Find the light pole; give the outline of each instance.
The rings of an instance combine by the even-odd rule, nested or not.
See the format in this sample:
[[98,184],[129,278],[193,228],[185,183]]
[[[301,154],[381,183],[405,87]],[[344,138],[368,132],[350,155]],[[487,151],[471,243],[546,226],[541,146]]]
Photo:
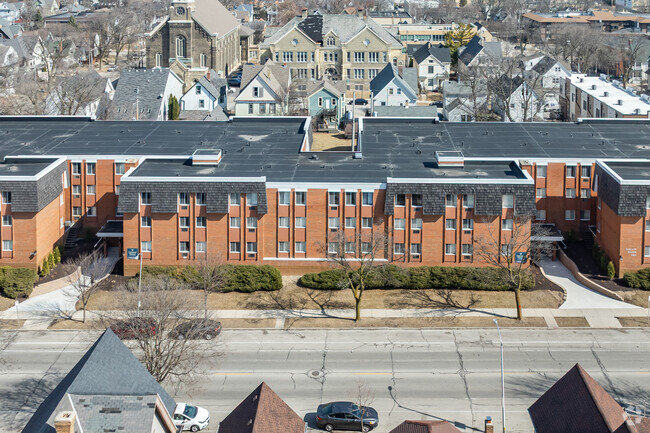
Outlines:
[[504,371],[504,364],[503,347],[503,343],[497,319],[493,319],[493,321],[496,325],[499,337],[500,344],[501,362],[501,380],[502,396],[502,400],[501,404],[502,406],[502,421],[503,433],[506,433],[506,428],[505,405],[505,394]]
[[140,317],[141,299],[141,290],[142,270],[142,263],[143,265],[142,256],[142,250],[141,252],[142,247],[141,247],[139,252],[140,264],[139,278],[138,285],[138,298],[137,309],[137,313],[136,317]]

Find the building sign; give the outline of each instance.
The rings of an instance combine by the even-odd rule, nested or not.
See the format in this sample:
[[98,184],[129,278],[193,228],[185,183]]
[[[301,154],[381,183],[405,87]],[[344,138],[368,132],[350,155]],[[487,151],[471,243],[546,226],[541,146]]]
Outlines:
[[515,263],[525,263],[526,261],[527,253],[525,252],[516,252],[515,255]]
[[629,256],[636,257],[637,253],[637,249],[635,248],[625,248],[626,252]]
[[138,249],[136,248],[127,248],[127,259],[138,259]]

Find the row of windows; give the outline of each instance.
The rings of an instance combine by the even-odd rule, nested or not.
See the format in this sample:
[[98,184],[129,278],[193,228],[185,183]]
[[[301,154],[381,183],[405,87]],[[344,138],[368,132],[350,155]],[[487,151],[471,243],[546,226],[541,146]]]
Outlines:
[[[536,177],[541,178],[547,178],[547,166],[543,165],[536,165]],[[566,177],[569,178],[575,178],[576,174],[577,166],[567,165],[565,169]],[[583,165],[581,168],[581,178],[591,178],[591,166],[587,166]]]
[[[140,192],[140,205],[152,205],[152,196],[150,192]],[[178,205],[189,205],[190,199],[190,193],[178,193]],[[249,206],[257,206],[257,193],[246,193],[246,201]],[[229,196],[229,203],[232,205],[240,205],[241,201],[241,194],[235,193],[231,193]],[[195,193],[195,200],[197,205],[206,205],[206,193]]]
[[[357,246],[356,242],[344,242],[342,245],[337,242],[330,242],[328,245],[328,254],[332,254],[334,255],[342,253],[349,254],[356,254],[357,250]],[[405,254],[406,248],[404,243],[393,243],[393,250],[394,254]],[[368,242],[361,242],[360,251],[363,254],[368,254],[372,253],[372,243]],[[410,251],[411,255],[420,255],[422,250],[420,243],[412,243],[410,246]],[[341,246],[343,247],[343,251],[338,251]],[[286,251],[278,250],[281,252],[288,252],[288,250]],[[287,245],[289,243],[283,242]]]
[[[297,51],[275,51],[275,62],[292,63],[294,62],[299,63],[316,62],[316,56],[315,52]],[[381,58],[382,63],[388,63],[388,53],[384,52],[361,52],[347,52],[346,55],[347,62],[362,63],[379,63]],[[338,52],[327,51],[323,53],[323,62],[338,62]]]
[[[116,162],[114,165],[115,169],[115,175],[123,175],[125,172],[125,163]],[[81,174],[82,163],[78,162],[72,162],[71,164],[72,174],[77,175]],[[86,174],[91,175],[96,175],[96,163],[92,162],[88,162],[86,165]]]
[[[277,110],[277,107],[276,103],[258,103],[259,113],[260,114],[267,114],[267,104],[268,106],[268,113],[271,114],[276,114]],[[254,114],[254,108],[255,104],[249,102],[248,107],[248,114]]]
[[[97,208],[94,206],[90,207],[86,207],[86,216],[91,217],[96,217],[97,215]],[[80,218],[81,216],[81,207],[76,206],[72,208],[72,214],[74,218]],[[116,211],[116,216],[122,216],[122,214],[118,214]]]
[[[536,198],[547,198],[547,188],[536,188]],[[565,188],[565,198],[576,198],[576,188]],[[580,191],[580,198],[591,198],[591,190],[588,188],[581,188]]]
[[403,41],[437,41],[441,42],[445,40],[445,34],[429,35],[416,35],[410,34],[408,35],[400,35],[400,40]]

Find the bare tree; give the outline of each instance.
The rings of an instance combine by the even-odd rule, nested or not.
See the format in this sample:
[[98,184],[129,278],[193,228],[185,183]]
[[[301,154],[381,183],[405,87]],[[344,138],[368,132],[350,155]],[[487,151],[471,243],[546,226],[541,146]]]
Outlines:
[[350,389],[348,393],[350,400],[358,406],[358,414],[357,414],[360,424],[360,430],[365,433],[370,431],[371,427],[364,424],[364,420],[373,417],[370,406],[375,401],[375,395],[373,390],[367,384],[360,380],[357,380]]
[[95,50],[97,53],[97,58],[99,61],[99,68],[101,69],[103,61],[107,60],[112,41],[111,31],[113,16],[109,13],[101,13],[103,14],[98,14],[88,23],[88,30],[93,36]]
[[81,322],[85,323],[87,306],[91,298],[101,287],[102,280],[111,272],[114,265],[113,261],[104,257],[97,249],[95,251],[83,254],[66,262],[63,266],[69,274],[68,279],[71,294],[77,297],[83,313]]
[[129,337],[133,338],[141,353],[142,362],[153,377],[160,382],[167,380],[178,382],[190,382],[199,365],[215,357],[215,351],[208,343],[203,342],[204,330],[193,328],[191,338],[179,338],[184,335],[175,333],[179,326],[191,324],[197,319],[201,320],[200,304],[192,297],[188,297],[186,291],[187,285],[165,276],[143,278],[139,290],[137,280],[131,280],[122,292],[121,304],[124,310],[112,317],[107,317],[108,324],[117,329],[127,329]]
[[495,216],[477,218],[477,222],[485,225],[486,229],[474,242],[474,254],[483,262],[500,270],[501,280],[514,292],[517,311],[517,319],[522,320],[522,309],[520,293],[522,288],[533,279],[529,269],[529,265],[538,261],[543,257],[551,254],[554,248],[551,242],[546,239],[552,234],[550,229],[545,226],[537,224],[531,224],[531,216],[516,216],[509,220],[512,225],[511,230],[503,230],[499,223],[499,218]]
[[224,262],[221,256],[201,259],[187,269],[187,277],[192,288],[200,290],[203,292],[204,319],[208,319],[208,298],[211,293],[215,293],[221,291],[225,285],[227,276],[224,266]]
[[642,63],[641,53],[645,45],[640,39],[628,39],[626,43],[620,48],[620,69],[623,87],[627,87],[635,67],[638,64]]
[[88,71],[69,76],[60,77],[52,87],[51,93],[48,97],[52,108],[60,115],[75,115],[82,114],[85,108],[101,99],[103,93],[105,80],[94,71]]
[[355,300],[355,321],[359,321],[361,317],[361,302],[367,285],[371,279],[385,263],[389,242],[387,234],[382,231],[381,225],[377,224],[371,231],[356,232],[353,236],[341,230],[337,231],[328,241],[326,245],[321,246],[321,251],[332,266],[343,271],[341,286],[350,290]]

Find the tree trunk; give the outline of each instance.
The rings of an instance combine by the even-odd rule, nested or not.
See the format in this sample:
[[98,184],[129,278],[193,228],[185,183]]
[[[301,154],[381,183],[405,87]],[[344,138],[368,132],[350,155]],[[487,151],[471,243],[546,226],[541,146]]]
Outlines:
[[522,308],[521,304],[520,291],[519,287],[515,287],[515,296],[517,312],[517,320],[522,320]]
[[82,323],[85,323],[86,321],[86,306],[84,305],[82,309],[83,313],[82,314]]
[[361,298],[359,297],[355,297],[355,322],[356,322],[360,321],[361,317],[361,307],[360,309],[361,302]]

